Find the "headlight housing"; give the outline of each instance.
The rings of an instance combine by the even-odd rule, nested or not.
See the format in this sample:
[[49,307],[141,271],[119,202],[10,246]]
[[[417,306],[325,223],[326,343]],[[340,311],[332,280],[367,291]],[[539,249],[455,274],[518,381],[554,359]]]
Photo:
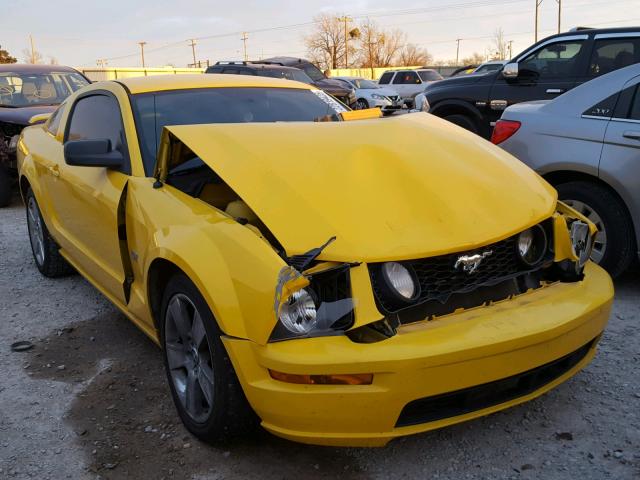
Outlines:
[[370,96],[372,96],[372,98],[379,100],[384,100],[388,99],[384,96],[379,94],[374,93]]
[[17,151],[17,147],[20,135],[19,134],[11,137],[11,138],[8,145],[8,149],[10,153],[14,153]]
[[382,265],[381,270],[383,280],[388,291],[392,293],[397,299],[404,301],[409,302],[418,297],[419,293],[419,284],[415,278],[415,274],[403,265],[397,262],[387,262]]
[[280,321],[286,329],[295,334],[308,334],[317,324],[317,309],[313,298],[309,290],[302,289],[293,293],[282,306],[280,311],[279,318]]
[[548,251],[549,243],[546,231],[540,224],[538,224],[520,233],[517,238],[517,252],[520,259],[526,266],[533,267],[541,263],[544,259]]
[[591,256],[593,245],[593,240],[591,234],[590,229],[588,224],[579,220],[571,222],[570,231],[570,236],[573,252],[578,260],[578,267],[582,269]]

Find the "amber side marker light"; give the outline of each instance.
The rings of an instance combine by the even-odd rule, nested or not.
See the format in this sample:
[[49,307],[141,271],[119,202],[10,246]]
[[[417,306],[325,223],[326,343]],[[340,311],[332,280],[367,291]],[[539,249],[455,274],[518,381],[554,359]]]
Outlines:
[[335,385],[371,385],[373,378],[373,374],[347,374],[325,375],[309,375],[289,374],[271,370],[269,370],[271,377],[276,380],[288,383],[299,384]]

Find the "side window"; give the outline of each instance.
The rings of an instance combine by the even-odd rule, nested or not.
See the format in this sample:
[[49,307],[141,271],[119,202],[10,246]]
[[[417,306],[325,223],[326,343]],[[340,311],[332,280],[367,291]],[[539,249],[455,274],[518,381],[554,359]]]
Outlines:
[[417,73],[412,71],[407,71],[403,72],[398,72],[393,82],[395,84],[418,84],[422,83]]
[[591,117],[612,118],[620,92],[616,92],[616,93],[608,97],[589,108],[583,114]]
[[635,92],[629,116],[630,119],[639,120],[640,120],[640,85],[638,85]]
[[380,84],[389,84],[394,74],[394,72],[385,72],[380,78],[378,82]]
[[112,151],[119,151],[126,160],[127,167],[121,170],[129,175],[130,169],[124,131],[120,110],[117,100],[110,96],[97,94],[80,98],[75,104],[72,110],[70,119],[67,123],[65,142],[71,140],[95,140],[110,139]]
[[234,67],[229,67],[231,68],[225,68],[223,73],[226,74],[239,74],[239,72],[238,68]]
[[245,68],[242,68],[238,69],[238,74],[243,75],[256,75],[256,73],[252,70]]
[[519,63],[519,68],[523,76],[528,77],[533,77],[539,79],[571,77],[575,75],[577,65],[584,42],[582,41],[572,41],[568,42],[559,42],[550,44],[538,50],[527,57]]
[[614,39],[608,39],[596,40],[594,46],[589,65],[589,76],[594,77],[608,73],[640,61],[640,38],[618,38]]
[[211,74],[215,73],[217,74],[222,73],[223,69],[222,67],[209,67],[206,71],[206,73]]
[[55,136],[57,134],[62,116],[62,113],[66,106],[64,103],[57,108],[50,118],[47,123],[46,128],[48,132]]

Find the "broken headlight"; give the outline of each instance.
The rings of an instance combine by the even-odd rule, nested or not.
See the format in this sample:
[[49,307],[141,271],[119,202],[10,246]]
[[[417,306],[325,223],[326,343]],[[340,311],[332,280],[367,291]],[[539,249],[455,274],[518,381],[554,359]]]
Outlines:
[[579,220],[577,220],[571,223],[570,232],[570,236],[573,252],[575,256],[578,260],[577,264],[578,268],[582,269],[590,258],[593,246],[592,238],[589,226],[588,224]]
[[548,241],[546,232],[542,225],[538,224],[520,233],[517,239],[517,250],[521,261],[528,266],[532,267],[537,265],[544,260],[548,250]]
[[303,275],[291,267],[285,267],[280,273],[278,285],[276,291],[275,311],[278,322],[271,335],[270,341],[277,341],[298,338],[337,335],[341,334],[353,324],[353,315],[354,303],[351,297],[349,271],[351,266],[347,264],[340,264],[326,269]]

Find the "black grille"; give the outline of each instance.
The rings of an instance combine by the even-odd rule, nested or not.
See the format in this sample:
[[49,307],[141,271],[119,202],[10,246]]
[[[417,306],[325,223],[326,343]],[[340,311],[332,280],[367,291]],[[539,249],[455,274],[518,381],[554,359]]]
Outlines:
[[576,366],[587,354],[598,339],[598,337],[577,350],[564,357],[544,365],[514,376],[461,390],[415,400],[407,404],[403,409],[396,423],[396,427],[409,426],[454,417],[500,404],[532,393],[550,383]]
[[[397,298],[390,294],[384,283],[381,270],[383,264],[369,264],[369,271],[378,307],[386,316],[398,315],[399,324],[454,312],[458,308],[469,308],[480,305],[488,301],[497,301],[539,286],[541,278],[536,273],[553,259],[550,251],[543,262],[535,268],[526,267],[519,259],[516,249],[517,235],[502,241],[473,250],[420,259],[399,262],[414,273],[420,288],[419,296],[410,303]],[[470,273],[456,267],[456,263],[462,255],[485,255],[475,272]],[[551,229],[549,225],[544,226],[551,243]]]

